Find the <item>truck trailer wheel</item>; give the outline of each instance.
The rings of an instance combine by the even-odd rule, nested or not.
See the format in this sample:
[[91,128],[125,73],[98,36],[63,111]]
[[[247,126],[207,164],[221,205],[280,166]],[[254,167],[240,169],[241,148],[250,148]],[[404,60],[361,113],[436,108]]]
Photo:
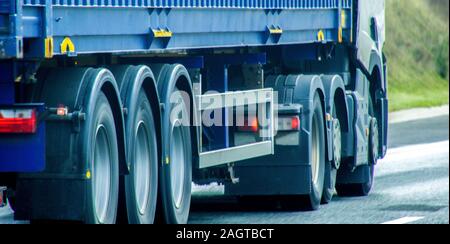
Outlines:
[[284,207],[288,209],[315,210],[319,208],[321,201],[324,188],[325,174],[325,131],[324,114],[320,98],[317,93],[314,98],[314,110],[312,111],[311,126],[311,130],[310,134],[311,138],[311,149],[310,153],[311,165],[310,181],[311,189],[309,195],[293,196],[283,200],[282,203]]
[[374,175],[375,165],[378,159],[378,129],[374,112],[373,103],[371,96],[369,96],[369,115],[371,122],[370,121],[369,134],[368,145],[369,149],[368,158],[368,166],[358,166],[361,167],[368,167],[369,172],[366,179],[364,183],[351,184],[347,184],[337,185],[336,188],[337,191],[340,196],[368,196],[373,186],[374,180]]
[[155,123],[152,109],[146,94],[141,90],[136,101],[135,112],[128,114],[133,117],[130,121],[132,128],[130,136],[132,136],[131,143],[129,150],[131,157],[130,174],[125,177],[126,199],[128,222],[131,224],[150,224],[154,222],[156,207],[158,176],[158,163],[157,134],[155,128]]
[[86,177],[90,179],[87,184],[86,198],[87,202],[86,219],[86,223],[103,224],[115,224],[117,213],[119,185],[118,154],[118,144],[116,135],[116,131],[113,113],[107,98],[103,92],[100,92],[97,98],[89,133],[89,139],[92,146],[89,150],[90,155],[89,170]]
[[333,137],[331,138],[332,142],[333,150],[333,157],[332,161],[326,163],[326,171],[325,176],[327,177],[325,180],[324,189],[322,199],[322,204],[328,204],[332,199],[335,192],[336,181],[337,177],[337,170],[339,169],[341,162],[341,151],[342,139],[341,124],[337,116],[336,106],[334,103],[333,107],[332,118],[333,119],[332,124]]
[[166,148],[166,154],[160,171],[161,193],[160,209],[162,210],[163,219],[164,223],[171,224],[186,224],[188,220],[191,200],[192,176],[192,151],[190,127],[184,125],[181,119],[183,114],[187,114],[187,103],[176,88],[171,97],[171,101],[179,101],[175,104],[172,104],[171,109],[169,114],[170,118],[170,123],[163,124],[164,130],[169,130],[169,148]]
[[318,95],[314,96],[314,112],[312,120],[311,143],[311,192],[307,198],[309,198],[309,204],[307,207],[312,210],[315,210],[319,208],[323,192],[324,185],[325,167],[325,127],[322,104]]

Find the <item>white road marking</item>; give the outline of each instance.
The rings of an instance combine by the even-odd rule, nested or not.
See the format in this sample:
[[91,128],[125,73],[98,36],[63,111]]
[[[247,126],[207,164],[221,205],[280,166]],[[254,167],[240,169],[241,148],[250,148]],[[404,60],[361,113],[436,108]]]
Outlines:
[[405,217],[403,218],[402,218],[386,222],[382,223],[383,224],[392,224],[390,225],[399,224],[405,224],[415,222],[419,220],[424,219],[424,217]]

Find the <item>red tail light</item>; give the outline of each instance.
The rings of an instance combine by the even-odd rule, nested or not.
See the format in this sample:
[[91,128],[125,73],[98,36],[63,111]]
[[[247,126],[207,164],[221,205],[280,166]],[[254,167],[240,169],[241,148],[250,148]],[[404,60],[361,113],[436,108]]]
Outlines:
[[36,111],[33,109],[0,109],[0,133],[5,133],[3,134],[10,133],[36,133],[37,124]]
[[254,132],[254,133],[258,132],[259,127],[258,122],[258,118],[256,117],[252,118],[251,118],[245,121],[244,126],[239,126],[238,129],[239,131],[248,132]]
[[280,131],[299,131],[300,129],[300,120],[299,116],[294,116],[290,117],[279,117],[278,120],[278,126],[277,130]]
[[299,130],[300,128],[300,121],[299,117],[292,117],[291,120],[291,129],[294,130]]

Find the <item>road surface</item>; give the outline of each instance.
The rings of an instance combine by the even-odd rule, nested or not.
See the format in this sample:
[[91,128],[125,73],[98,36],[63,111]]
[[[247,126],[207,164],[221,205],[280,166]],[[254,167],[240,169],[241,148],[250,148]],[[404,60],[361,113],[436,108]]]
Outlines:
[[[224,188],[217,186],[197,187],[193,199],[192,213],[189,222],[195,224],[219,224],[226,223],[248,224],[259,223],[264,224],[293,223],[334,223],[369,224],[389,223],[393,224],[416,223],[449,223],[449,144],[448,115],[430,118],[424,120],[410,121],[392,124],[390,128],[390,149],[386,158],[377,164],[375,186],[373,191],[369,197],[355,198],[343,198],[335,197],[332,203],[322,206],[319,211],[311,212],[288,212],[280,210],[276,205],[256,205],[244,208],[237,204],[235,199],[219,196]],[[24,223],[14,221],[12,211],[8,208],[2,208],[0,212],[0,223]]]
[[267,224],[283,224],[287,223],[304,224],[314,223],[337,224],[369,224],[436,223],[449,223],[449,132],[448,128],[449,116],[444,116],[392,124],[390,128],[389,152],[385,159],[381,160],[376,168],[375,186],[369,197],[355,198],[334,198],[331,204],[322,206],[319,211],[309,212],[286,212],[279,209],[276,205],[258,205],[243,208],[237,204],[235,199],[218,196],[223,189],[217,186],[199,187],[197,195],[194,199],[193,209],[190,219],[190,223],[201,224],[217,223],[222,224],[231,224],[235,223],[244,224],[256,223]]

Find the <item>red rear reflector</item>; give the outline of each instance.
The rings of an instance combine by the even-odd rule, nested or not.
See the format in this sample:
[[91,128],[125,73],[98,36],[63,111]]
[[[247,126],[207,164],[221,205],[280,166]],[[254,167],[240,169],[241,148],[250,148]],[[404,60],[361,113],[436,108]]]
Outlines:
[[36,113],[34,109],[6,109],[4,110],[0,110],[0,133],[36,133],[37,124]]

